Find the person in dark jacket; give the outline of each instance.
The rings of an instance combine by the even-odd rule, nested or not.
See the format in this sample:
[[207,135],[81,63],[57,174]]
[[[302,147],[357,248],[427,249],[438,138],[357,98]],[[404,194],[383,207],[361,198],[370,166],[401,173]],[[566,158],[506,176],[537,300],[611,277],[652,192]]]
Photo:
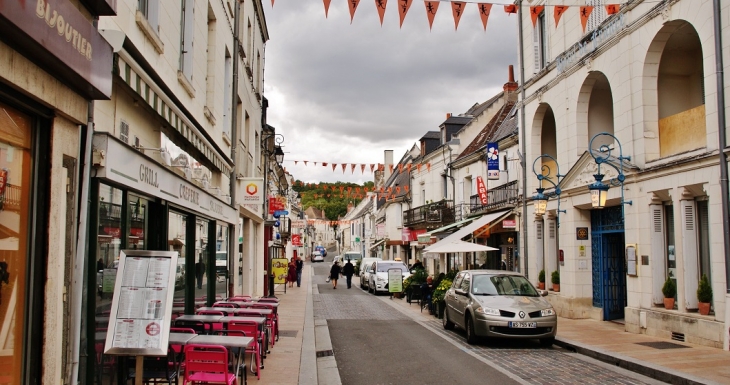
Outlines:
[[300,287],[303,267],[303,261],[301,257],[298,257],[296,261],[296,277],[297,287]]
[[333,287],[333,289],[336,289],[337,283],[337,281],[341,273],[341,267],[340,267],[338,262],[335,262],[332,267],[330,271],[330,277]]
[[354,273],[354,267],[352,264],[350,259],[348,259],[345,265],[344,265],[342,274],[346,277],[347,288],[350,289],[351,287],[351,283],[352,277]]

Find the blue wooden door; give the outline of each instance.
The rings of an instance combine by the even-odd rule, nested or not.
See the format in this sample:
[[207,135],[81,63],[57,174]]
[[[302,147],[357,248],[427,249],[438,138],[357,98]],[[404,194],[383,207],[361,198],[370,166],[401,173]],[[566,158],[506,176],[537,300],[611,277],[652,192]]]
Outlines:
[[624,237],[623,214],[620,206],[591,211],[592,274],[593,294],[593,306],[603,308],[603,320],[624,319],[624,309],[626,305],[626,270],[624,258]]

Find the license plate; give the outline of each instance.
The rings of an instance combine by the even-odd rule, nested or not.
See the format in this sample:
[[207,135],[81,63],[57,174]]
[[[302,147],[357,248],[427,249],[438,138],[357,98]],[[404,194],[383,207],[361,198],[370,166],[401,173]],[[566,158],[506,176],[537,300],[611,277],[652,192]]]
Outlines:
[[512,328],[536,328],[536,322],[509,322],[509,327]]

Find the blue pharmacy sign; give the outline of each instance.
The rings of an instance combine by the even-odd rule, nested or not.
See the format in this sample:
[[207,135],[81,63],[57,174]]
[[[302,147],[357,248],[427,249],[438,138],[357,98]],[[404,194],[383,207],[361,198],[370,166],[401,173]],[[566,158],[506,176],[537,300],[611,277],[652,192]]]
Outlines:
[[487,143],[487,150],[486,157],[488,173],[487,178],[490,180],[494,180],[499,179],[499,153],[498,144],[493,142]]

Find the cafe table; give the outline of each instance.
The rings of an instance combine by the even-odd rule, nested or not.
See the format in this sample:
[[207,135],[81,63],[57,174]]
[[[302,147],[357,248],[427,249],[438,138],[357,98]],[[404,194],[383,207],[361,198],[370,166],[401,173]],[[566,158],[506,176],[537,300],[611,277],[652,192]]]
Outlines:
[[[170,333],[170,343],[173,343],[173,334],[176,338],[181,337],[181,339],[177,341],[182,345],[196,344],[197,345],[220,345],[226,347],[231,354],[234,350],[238,351],[235,364],[236,372],[235,376],[241,378],[243,384],[243,375],[239,374],[241,366],[244,362],[245,351],[253,342],[253,337],[231,336],[207,335],[203,335],[180,333]],[[187,336],[193,336],[185,341],[184,342],[184,337],[177,336],[181,334]]]
[[244,308],[242,309],[230,309],[229,314],[232,310],[233,315],[238,315],[242,313],[246,314],[250,314],[255,313],[261,316],[268,316],[272,314],[273,314],[273,310],[269,309]]
[[233,316],[227,316],[220,318],[219,322],[223,323],[225,329],[228,329],[228,323],[232,321],[251,321],[256,323],[259,329],[262,334],[263,343],[261,347],[261,355],[262,359],[267,357],[265,356],[268,352],[268,334],[266,328],[266,318],[264,317]]
[[180,322],[190,321],[195,322],[200,322],[206,325],[207,329],[213,331],[213,323],[219,323],[223,316],[217,315],[196,315],[186,314],[178,317],[172,322],[176,325],[179,325]]

